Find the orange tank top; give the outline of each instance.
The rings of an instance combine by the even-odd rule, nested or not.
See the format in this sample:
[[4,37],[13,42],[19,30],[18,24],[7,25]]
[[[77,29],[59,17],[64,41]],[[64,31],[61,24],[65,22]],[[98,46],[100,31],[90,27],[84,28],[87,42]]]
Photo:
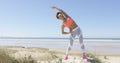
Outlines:
[[66,21],[64,22],[64,26],[69,27],[70,27],[73,22],[73,19],[71,18],[66,18]]

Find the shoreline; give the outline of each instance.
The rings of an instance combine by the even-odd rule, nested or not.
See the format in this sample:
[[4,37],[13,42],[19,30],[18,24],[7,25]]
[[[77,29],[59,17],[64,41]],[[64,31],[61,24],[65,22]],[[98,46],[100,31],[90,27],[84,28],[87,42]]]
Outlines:
[[[2,49],[9,48],[7,49],[12,48],[17,48],[15,49],[20,48],[24,48],[22,49],[26,48],[24,49],[29,48],[29,49],[32,48],[40,49],[38,48],[42,49],[46,49],[58,51],[61,51],[65,53],[66,51],[66,49],[54,48],[49,48],[37,47],[33,47],[21,46],[0,46],[0,48],[4,48]],[[94,54],[98,56],[104,56],[102,55],[111,56],[120,56],[120,53],[117,54],[113,53],[108,53],[101,51],[102,52],[98,52],[86,50],[86,53],[90,53]],[[80,52],[82,51],[77,49],[73,49],[69,52],[72,53],[83,54]],[[101,48],[100,46],[99,48]]]
[[[41,39],[43,38],[39,39],[23,39],[17,38],[19,39],[14,38],[16,39],[6,38],[0,38],[0,40],[40,40],[40,42],[44,42],[42,41],[47,42],[51,42],[55,41],[60,42],[69,42],[69,39]],[[120,40],[108,39],[83,39],[84,42],[120,42]],[[76,39],[75,38],[74,42],[78,42],[80,40]]]
[[[95,45],[97,46],[88,46],[92,48],[86,48],[86,52],[98,55],[100,56],[101,55],[106,55],[110,56],[108,55],[112,56],[116,55],[115,56],[119,55],[120,57],[120,51],[118,50],[117,52],[116,50],[114,51],[115,48],[119,49],[120,47],[119,45],[119,47],[117,46],[109,46],[103,45],[99,46]],[[0,46],[0,48],[10,48],[8,47],[13,48],[20,48],[18,47],[23,48],[43,48],[50,49],[61,50],[65,52],[66,50],[66,48],[51,48],[43,47],[29,46]],[[81,54],[81,49],[78,48],[77,50],[75,46],[73,46],[71,52],[77,52]],[[103,51],[103,49],[104,49],[104,50]],[[115,51],[116,51],[116,52],[115,53]]]

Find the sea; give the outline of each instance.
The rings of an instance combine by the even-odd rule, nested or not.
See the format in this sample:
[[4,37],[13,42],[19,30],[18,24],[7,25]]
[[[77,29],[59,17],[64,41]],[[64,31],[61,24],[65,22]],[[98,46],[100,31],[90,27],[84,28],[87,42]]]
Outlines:
[[[0,46],[19,46],[30,47],[34,47],[47,48],[51,48],[62,49],[66,49],[68,46],[69,42],[69,38],[0,38]],[[97,53],[113,53],[118,55],[119,54],[120,56],[120,38],[84,38],[83,40],[85,47],[86,50],[89,51]],[[74,50],[81,50],[79,40],[76,38],[74,41],[72,48]]]

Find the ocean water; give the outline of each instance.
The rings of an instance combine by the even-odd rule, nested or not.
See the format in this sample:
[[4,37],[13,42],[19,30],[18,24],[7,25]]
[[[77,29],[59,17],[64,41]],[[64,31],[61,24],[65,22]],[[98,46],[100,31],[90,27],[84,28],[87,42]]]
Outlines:
[[[55,39],[57,38],[45,38],[47,39],[43,38],[36,38],[38,39],[32,38],[34,39],[30,38],[30,39],[27,38],[23,39],[25,38],[20,39],[17,38],[13,39],[0,39],[0,46],[18,46],[33,47],[37,47],[48,48],[52,48],[65,49],[67,48],[69,43],[69,39],[59,38]],[[97,39],[92,38],[88,39],[84,39],[84,43],[86,50],[94,52],[98,52],[111,53],[120,54],[120,39],[116,38],[117,39],[113,38],[115,39],[106,38],[108,39],[101,39],[103,38]],[[80,45],[78,39],[75,39],[72,49],[77,50],[81,50]]]

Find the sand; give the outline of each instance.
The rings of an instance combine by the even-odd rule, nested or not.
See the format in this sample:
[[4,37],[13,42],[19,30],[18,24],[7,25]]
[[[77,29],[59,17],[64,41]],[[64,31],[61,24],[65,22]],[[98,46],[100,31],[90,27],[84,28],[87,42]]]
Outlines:
[[[59,61],[60,62],[61,60],[61,63],[83,63],[83,62],[81,58],[81,54],[80,52],[79,54],[77,50],[73,50],[70,52],[69,59],[67,60],[63,60],[63,58],[65,54],[65,50],[63,49],[52,49],[42,48],[38,47],[40,48],[36,47],[29,47],[15,46],[4,46],[0,47],[0,48],[6,50],[7,53],[8,51],[10,56],[15,58],[16,59],[27,58],[31,58],[35,60],[36,61],[38,62],[36,63],[50,63],[48,62],[53,63],[57,63]],[[94,51],[93,54],[97,56],[102,62],[103,63],[120,63],[120,55],[115,55],[113,54],[109,55],[102,53],[101,52],[99,56],[99,54],[94,54]]]

